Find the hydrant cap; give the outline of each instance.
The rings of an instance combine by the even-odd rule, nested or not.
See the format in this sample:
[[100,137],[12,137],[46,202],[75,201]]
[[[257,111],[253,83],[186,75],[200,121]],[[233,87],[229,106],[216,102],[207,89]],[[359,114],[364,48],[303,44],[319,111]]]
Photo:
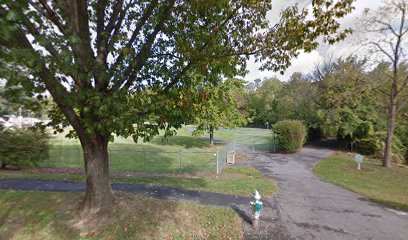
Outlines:
[[254,199],[259,200],[261,199],[261,197],[258,191],[256,189],[255,192],[253,194]]

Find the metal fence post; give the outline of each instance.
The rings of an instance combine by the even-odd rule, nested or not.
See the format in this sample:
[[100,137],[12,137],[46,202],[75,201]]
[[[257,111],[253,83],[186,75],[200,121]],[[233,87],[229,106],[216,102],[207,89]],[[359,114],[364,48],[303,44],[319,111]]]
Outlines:
[[182,151],[180,148],[179,157],[179,167],[181,170],[182,166]]
[[219,152],[217,147],[216,156],[216,173],[218,176],[219,172],[219,168],[218,164],[219,160],[218,162],[219,158],[218,160],[219,156]]

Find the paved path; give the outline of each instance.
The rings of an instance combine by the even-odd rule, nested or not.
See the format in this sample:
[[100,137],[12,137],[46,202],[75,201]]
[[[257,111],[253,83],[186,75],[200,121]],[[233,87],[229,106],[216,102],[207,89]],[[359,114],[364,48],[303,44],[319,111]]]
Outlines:
[[281,191],[270,200],[272,206],[269,213],[264,214],[261,219],[259,230],[255,230],[248,224],[244,225],[246,239],[327,239],[331,240],[340,239],[355,239],[408,240],[408,213],[398,212],[372,202],[358,194],[318,179],[312,172],[313,166],[320,160],[331,154],[330,150],[314,147],[305,147],[300,153],[288,155],[280,154],[261,154],[253,155],[253,165],[265,175],[276,180]]
[[[190,190],[180,188],[160,186],[136,184],[112,184],[112,189],[116,190],[141,194],[160,199],[177,200],[181,199],[200,204],[209,205],[225,206],[230,207],[230,206],[247,205],[251,198],[242,196],[209,192]],[[26,190],[43,191],[60,192],[81,191],[85,191],[85,184],[83,183],[66,181],[43,180],[35,179],[0,179],[0,189]]]
[[[138,193],[162,199],[181,199],[208,205],[230,206],[243,218],[244,222],[243,226],[245,239],[261,239],[276,240],[299,239],[320,239],[324,240],[349,239],[355,239],[408,240],[408,214],[396,211],[371,202],[362,196],[342,188],[318,179],[312,172],[313,166],[320,160],[331,154],[330,150],[313,147],[306,147],[300,152],[292,155],[276,154],[253,154],[252,165],[261,171],[264,175],[277,181],[281,191],[270,199],[263,199],[267,206],[263,211],[258,226],[254,228],[248,206],[249,198],[240,196],[182,189],[171,187],[161,187],[150,185],[126,184],[112,184],[113,190],[118,190]],[[35,180],[29,179],[0,179],[0,189],[38,190],[43,191],[84,191],[85,185],[81,183],[62,181]]]

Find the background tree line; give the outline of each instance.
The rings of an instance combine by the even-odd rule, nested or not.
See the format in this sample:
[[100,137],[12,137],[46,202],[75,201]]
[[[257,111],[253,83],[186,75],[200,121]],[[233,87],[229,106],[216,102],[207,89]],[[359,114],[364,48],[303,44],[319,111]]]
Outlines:
[[[313,140],[326,137],[337,137],[344,148],[358,151],[365,154],[372,154],[380,157],[383,153],[387,127],[387,95],[383,94],[389,89],[390,82],[387,77],[391,70],[389,63],[383,62],[370,70],[366,60],[353,57],[349,57],[326,62],[316,66],[315,70],[308,74],[294,73],[287,82],[280,81],[277,77],[267,78],[262,81],[258,79],[246,85],[244,111],[255,125],[273,124],[284,119],[294,119],[303,121],[307,126],[309,134],[309,140]],[[408,161],[408,105],[402,102],[397,110],[395,133],[393,144],[393,162],[399,162]],[[400,65],[398,71],[407,76],[407,65]],[[408,96],[408,92],[406,88],[401,94],[403,100]]]

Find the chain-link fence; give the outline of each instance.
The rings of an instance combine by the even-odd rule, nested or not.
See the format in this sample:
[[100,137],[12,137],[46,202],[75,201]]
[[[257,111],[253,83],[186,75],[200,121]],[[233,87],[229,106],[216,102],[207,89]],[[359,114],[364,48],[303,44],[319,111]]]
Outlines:
[[[178,173],[210,172],[219,173],[224,166],[226,147],[222,146],[215,151],[202,152],[194,151],[156,151],[140,150],[118,149],[109,149],[110,170],[120,172],[125,171],[136,172]],[[84,165],[82,148],[79,146],[55,146],[50,149],[50,158],[40,164],[41,167],[82,168]]]
[[225,144],[222,148],[218,148],[216,155],[217,159],[217,167],[216,172],[218,175],[220,171],[224,168],[226,163],[233,163],[235,156],[235,148],[234,150],[235,145],[234,142],[232,142]]
[[[137,148],[137,149],[127,146],[120,148],[114,147],[109,149],[110,169],[117,172],[146,172],[169,173],[184,173],[207,172],[220,173],[227,162],[233,163],[235,158],[235,153],[278,152],[278,145],[274,135],[270,130],[242,128],[233,130],[223,129],[216,133],[220,138],[227,142],[223,145],[212,151],[191,151],[185,150],[167,151],[160,149],[149,148],[145,149]],[[76,145],[54,145],[50,150],[50,155],[49,159],[41,163],[41,167],[79,168],[83,168],[84,165],[82,147]]]
[[235,132],[235,138],[234,142],[235,144],[234,148],[236,152],[241,153],[247,153],[268,152],[277,152],[279,148],[277,140],[272,132],[268,133],[250,134]]

